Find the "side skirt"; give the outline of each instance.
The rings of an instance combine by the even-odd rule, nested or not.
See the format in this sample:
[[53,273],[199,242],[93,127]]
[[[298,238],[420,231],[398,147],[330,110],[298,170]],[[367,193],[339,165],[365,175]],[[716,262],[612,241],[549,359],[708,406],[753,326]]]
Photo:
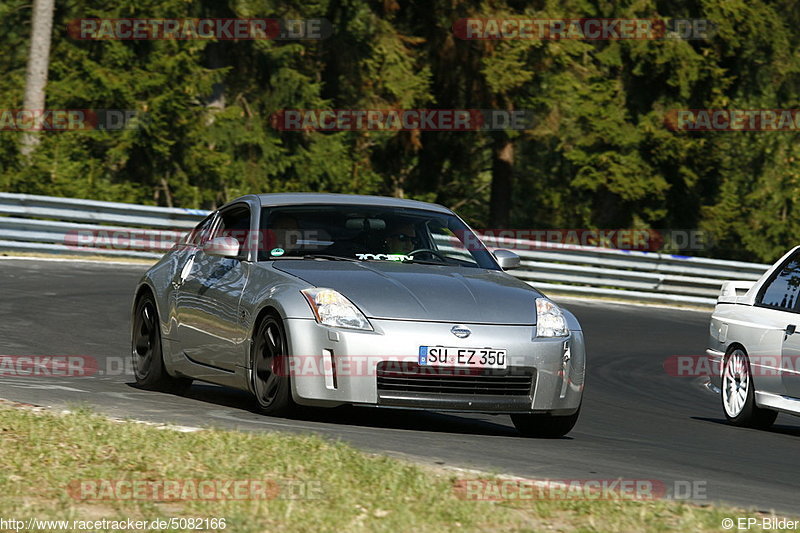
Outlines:
[[755,391],[755,402],[758,407],[766,408],[794,415],[800,415],[800,399],[770,393]]

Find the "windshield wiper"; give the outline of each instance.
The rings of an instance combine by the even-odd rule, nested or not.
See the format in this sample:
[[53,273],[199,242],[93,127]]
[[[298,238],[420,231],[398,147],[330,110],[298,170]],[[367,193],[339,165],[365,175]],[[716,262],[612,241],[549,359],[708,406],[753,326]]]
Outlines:
[[407,264],[420,264],[433,265],[448,266],[455,265],[462,266],[461,263],[454,261],[434,261],[428,260],[410,259],[401,261],[402,263]]

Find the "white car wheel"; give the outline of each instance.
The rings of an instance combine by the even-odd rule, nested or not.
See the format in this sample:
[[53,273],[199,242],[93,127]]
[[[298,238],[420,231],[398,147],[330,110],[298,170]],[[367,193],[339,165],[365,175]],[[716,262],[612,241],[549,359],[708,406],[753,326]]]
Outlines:
[[726,414],[731,418],[738,417],[741,413],[745,406],[751,383],[749,368],[746,357],[743,351],[739,349],[735,349],[728,357],[724,369],[722,379],[722,384],[723,406]]
[[755,389],[748,357],[744,350],[740,348],[734,348],[726,357],[723,364],[722,377],[722,389],[721,393],[723,407],[727,420],[737,426],[766,428],[773,424],[777,416],[777,412],[757,407],[755,403]]

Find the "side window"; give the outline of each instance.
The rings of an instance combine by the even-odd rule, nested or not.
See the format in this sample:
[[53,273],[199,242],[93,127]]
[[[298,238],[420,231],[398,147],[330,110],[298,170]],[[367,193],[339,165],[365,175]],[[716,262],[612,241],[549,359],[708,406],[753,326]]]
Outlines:
[[800,289],[800,253],[796,253],[782,266],[762,290],[759,302],[761,305],[778,309],[792,311],[800,311],[800,301],[798,301],[798,289]]
[[467,247],[468,243],[464,243],[457,234],[447,227],[437,224],[430,224],[429,227],[435,248],[447,256],[453,258],[458,259],[477,266]]
[[209,240],[214,223],[216,219],[216,213],[212,213],[197,225],[189,234],[186,238],[186,243],[192,246],[202,246],[205,242]]
[[247,247],[247,243],[250,227],[250,211],[248,207],[240,205],[231,207],[220,213],[220,222],[215,233],[215,237],[222,236],[229,236],[235,238],[239,242],[241,255],[246,255]]

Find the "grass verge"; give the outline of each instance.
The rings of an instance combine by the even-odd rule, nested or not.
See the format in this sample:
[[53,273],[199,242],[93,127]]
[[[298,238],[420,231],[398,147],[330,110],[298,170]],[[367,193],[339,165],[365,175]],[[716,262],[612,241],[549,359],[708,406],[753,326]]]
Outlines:
[[[113,421],[80,409],[70,415],[0,406],[0,517],[21,520],[134,520],[151,521],[158,518],[225,518],[225,532],[280,532],[372,531],[400,532],[457,531],[719,531],[725,517],[761,516],[730,508],[700,507],[673,501],[472,501],[461,499],[453,488],[458,479],[477,477],[447,470],[437,470],[390,458],[366,454],[344,444],[313,436],[210,430],[184,433],[141,424]],[[161,482],[166,480],[190,482],[209,481],[218,485],[226,481],[266,480],[268,498],[214,500],[169,498],[159,501],[135,496],[118,481]],[[194,492],[183,486],[182,497],[192,497]],[[112,524],[86,530],[114,530]],[[146,530],[190,530],[186,528],[151,528]],[[201,524],[200,530],[223,530]]]

